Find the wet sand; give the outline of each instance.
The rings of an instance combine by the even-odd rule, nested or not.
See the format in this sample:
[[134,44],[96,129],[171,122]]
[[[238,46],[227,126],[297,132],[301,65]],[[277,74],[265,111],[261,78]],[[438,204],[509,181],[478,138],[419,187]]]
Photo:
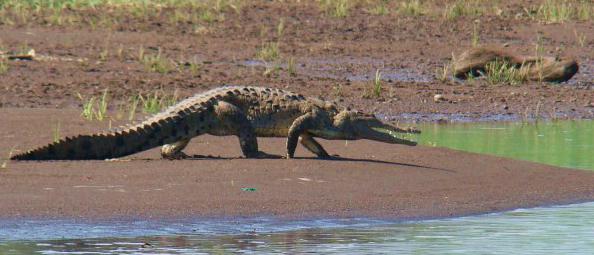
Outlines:
[[[236,137],[196,137],[185,151],[190,154],[213,155],[222,158],[183,160],[161,160],[157,150],[146,151],[115,162],[101,161],[7,162],[6,169],[0,169],[0,218],[77,218],[90,219],[184,217],[238,217],[269,216],[291,219],[302,219],[324,217],[372,217],[394,219],[418,219],[457,216],[507,210],[515,208],[590,201],[594,201],[594,172],[567,169],[528,162],[425,146],[411,147],[366,141],[321,141],[331,154],[340,154],[341,160],[317,160],[302,148],[297,149],[297,159],[242,159]],[[102,130],[108,126],[107,122],[90,122],[80,119],[78,111],[49,109],[4,109],[0,110],[0,156],[7,157],[11,148],[26,149],[52,141],[52,127],[60,122],[60,134],[64,136]],[[284,152],[284,139],[259,139],[261,150],[279,155]]]

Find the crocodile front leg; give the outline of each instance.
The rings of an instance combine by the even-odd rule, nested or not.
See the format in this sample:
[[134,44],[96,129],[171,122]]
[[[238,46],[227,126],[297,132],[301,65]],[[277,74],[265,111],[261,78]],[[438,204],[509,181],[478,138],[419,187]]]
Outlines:
[[317,142],[312,136],[306,133],[303,133],[300,137],[299,141],[306,149],[315,154],[320,158],[330,158],[330,156],[322,146],[322,145]]
[[305,134],[308,129],[313,127],[314,119],[313,115],[310,112],[294,120],[289,130],[287,137],[287,151],[286,158],[293,158],[299,138],[301,135]]

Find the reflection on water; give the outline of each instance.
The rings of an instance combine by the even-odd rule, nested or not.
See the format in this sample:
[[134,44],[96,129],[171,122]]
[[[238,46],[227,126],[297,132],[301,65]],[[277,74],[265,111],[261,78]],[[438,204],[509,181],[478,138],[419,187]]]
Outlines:
[[421,144],[445,147],[474,152],[491,154],[544,163],[559,166],[594,170],[594,121],[590,120],[582,121],[569,121],[526,123],[504,123],[500,122],[490,123],[463,123],[442,125],[438,124],[423,124],[418,127],[424,132],[420,138]]
[[[0,254],[180,254],[281,253],[298,254],[315,252],[326,254],[393,254],[398,253],[413,254],[592,254],[594,245],[594,202],[576,205],[518,210],[504,213],[440,220],[403,223],[340,221],[313,221],[297,223],[280,223],[262,219],[247,223],[238,223],[226,222],[227,230],[234,229],[236,234],[232,232],[194,233],[187,231],[193,228],[202,229],[204,225],[224,226],[219,223],[189,221],[184,224],[174,225],[156,221],[136,223],[132,222],[102,223],[100,229],[105,233],[100,233],[93,228],[98,224],[78,224],[79,230],[70,229],[72,235],[77,233],[116,234],[122,228],[140,228],[144,225],[154,227],[153,235],[120,237],[86,238],[54,238],[50,240],[23,241],[17,240],[0,242]],[[41,224],[61,232],[61,224],[52,225],[45,222]],[[12,229],[0,230],[4,235],[9,230],[19,230],[12,225]],[[35,233],[31,233],[30,239],[35,239]]]

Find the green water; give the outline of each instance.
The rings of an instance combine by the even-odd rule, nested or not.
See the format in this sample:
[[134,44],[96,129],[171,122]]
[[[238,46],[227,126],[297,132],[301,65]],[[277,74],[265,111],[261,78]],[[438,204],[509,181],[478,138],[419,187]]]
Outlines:
[[448,124],[422,124],[418,126],[423,132],[419,139],[420,143],[426,145],[451,148],[466,151],[496,155],[565,167],[594,170],[594,121],[589,120],[581,121],[568,121],[525,123],[470,123]]
[[0,255],[52,254],[162,254],[399,254],[528,254],[532,255],[551,254],[594,254],[594,203],[581,204],[544,208],[522,209],[496,214],[426,221],[393,223],[360,219],[344,220],[278,221],[262,218],[236,221],[196,220],[152,220],[81,223],[66,220],[58,221],[39,220],[12,222],[0,220]]

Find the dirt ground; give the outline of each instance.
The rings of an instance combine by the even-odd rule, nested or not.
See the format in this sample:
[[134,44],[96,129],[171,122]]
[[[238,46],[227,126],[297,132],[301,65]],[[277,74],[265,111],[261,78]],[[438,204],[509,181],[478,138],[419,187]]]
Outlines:
[[[0,76],[0,107],[80,107],[79,93],[87,97],[98,96],[107,88],[115,102],[135,95],[161,89],[169,93],[177,90],[182,97],[226,84],[253,85],[279,87],[330,100],[338,100],[344,105],[402,120],[415,121],[450,119],[449,115],[465,115],[477,119],[487,116],[511,116],[515,119],[549,118],[594,118],[594,96],[592,72],[594,65],[594,27],[591,22],[568,21],[562,24],[546,24],[525,18],[516,18],[525,11],[514,1],[501,1],[500,7],[505,10],[503,17],[490,13],[476,17],[462,17],[448,21],[439,16],[405,16],[393,12],[385,16],[372,15],[367,8],[352,8],[347,18],[334,18],[324,14],[315,2],[283,3],[276,1],[250,1],[238,12],[225,13],[224,20],[206,24],[169,24],[170,15],[162,15],[149,22],[128,21],[97,28],[86,25],[53,26],[42,22],[0,26],[0,50],[11,52],[32,48],[40,55],[54,58],[41,61],[10,61],[8,71]],[[576,58],[580,65],[580,72],[567,84],[542,84],[535,82],[518,86],[492,85],[479,81],[462,83],[436,80],[437,73],[450,63],[453,54],[457,55],[470,46],[475,26],[482,45],[507,45],[510,50],[523,54],[534,55],[538,40],[547,56],[567,56]],[[159,51],[170,70],[164,73],[149,71],[139,59],[139,55],[157,55]],[[278,43],[280,57],[274,60],[259,61],[258,51],[269,43]],[[380,98],[363,98],[364,92],[371,87],[377,70],[382,74],[383,84]],[[445,101],[434,102],[435,94],[443,94]],[[291,60],[295,71],[289,70]],[[283,28],[280,34],[278,28],[281,23]],[[88,16],[100,15],[92,12]]]
[[[116,162],[94,161],[30,162],[2,161],[12,149],[23,150],[51,142],[56,129],[64,136],[107,129],[108,122],[86,121],[81,118],[81,95],[87,98],[109,92],[109,109],[114,112],[132,96],[160,91],[179,94],[181,98],[226,84],[270,86],[337,101],[341,104],[399,121],[450,121],[462,116],[467,120],[577,119],[594,117],[593,61],[594,53],[594,27],[591,22],[568,21],[562,24],[545,24],[522,17],[523,9],[514,1],[503,0],[500,6],[505,9],[503,17],[493,14],[445,20],[440,16],[372,15],[367,8],[352,8],[347,18],[334,18],[323,14],[314,1],[250,1],[237,12],[226,12],[223,20],[210,23],[170,23],[167,13],[145,22],[132,19],[106,26],[93,27],[88,24],[55,26],[33,16],[27,24],[0,24],[0,51],[7,54],[34,49],[38,57],[33,61],[2,60],[8,68],[0,76],[0,143],[0,173],[0,217],[72,217],[95,218],[183,216],[245,216],[270,215],[289,218],[370,216],[403,219],[457,216],[526,207],[594,200],[594,172],[576,171],[526,162],[429,147],[408,147],[367,142],[323,142],[330,152],[340,154],[344,160],[316,160],[299,148],[296,160],[239,160],[240,150],[235,138],[200,137],[188,147],[188,153],[216,155],[223,158],[172,161],[159,159],[156,149]],[[463,82],[437,79],[439,71],[450,63],[452,57],[471,46],[473,31],[477,26],[481,44],[505,45],[521,54],[533,54],[539,41],[546,55],[575,57],[580,65],[580,71],[568,84],[527,83],[519,86],[490,85],[483,81]],[[283,139],[261,139],[261,148],[270,153],[284,153]],[[267,60],[258,52],[271,43],[278,43],[279,56]],[[159,56],[166,70],[152,71],[142,56]],[[378,97],[365,96],[372,86],[377,71],[381,72],[382,88]],[[104,13],[89,11],[85,16],[99,17]],[[434,102],[435,94],[441,94],[445,100]]]
[[[342,160],[318,160],[300,147],[297,151],[298,159],[242,159],[237,139],[204,136],[194,139],[187,149],[188,154],[215,155],[220,159],[160,160],[158,150],[151,150],[115,162],[101,161],[7,162],[6,168],[0,170],[0,218],[72,218],[95,219],[166,217],[233,217],[272,216],[286,219],[328,217],[375,217],[393,219],[419,219],[458,216],[544,205],[594,200],[594,172],[566,169],[527,162],[437,148],[394,145],[363,141],[345,143],[322,141],[329,152],[341,155]],[[0,154],[7,155],[10,147],[27,148],[52,140],[52,117],[61,122],[63,136],[100,130],[102,125],[78,119],[78,112],[73,110],[23,109],[1,109],[0,114]],[[261,149],[269,153],[282,154],[284,147],[284,139],[259,139]]]

